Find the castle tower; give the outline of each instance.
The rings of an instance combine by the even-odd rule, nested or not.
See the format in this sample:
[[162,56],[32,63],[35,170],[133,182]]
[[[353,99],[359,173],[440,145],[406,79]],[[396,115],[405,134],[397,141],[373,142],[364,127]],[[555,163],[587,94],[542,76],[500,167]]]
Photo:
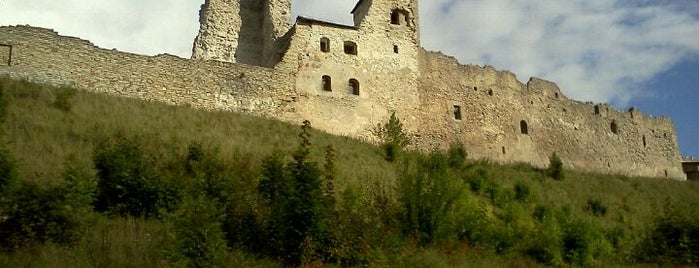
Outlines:
[[276,40],[287,32],[290,27],[290,16],[291,4],[290,0],[205,0],[200,11],[200,31],[194,42],[192,59],[213,60],[265,66],[269,62],[268,58],[273,51]]
[[418,0],[359,0],[352,12],[355,26],[361,28],[376,27],[376,25],[384,25],[385,20],[390,20],[391,27],[403,26],[407,27],[412,33],[411,37],[415,43],[419,44],[419,25]]

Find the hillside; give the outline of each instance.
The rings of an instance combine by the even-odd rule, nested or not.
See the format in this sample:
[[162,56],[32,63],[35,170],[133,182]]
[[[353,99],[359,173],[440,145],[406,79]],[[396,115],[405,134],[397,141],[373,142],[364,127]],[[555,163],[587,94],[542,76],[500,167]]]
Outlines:
[[[276,121],[232,113],[210,112],[35,84],[2,78],[2,133],[5,149],[1,154],[0,209],[0,267],[81,267],[258,266],[307,265],[437,267],[464,266],[606,265],[652,264],[699,265],[699,225],[694,220],[698,217],[699,183],[581,173],[565,169],[565,179],[552,179],[549,172],[525,164],[501,165],[485,160],[464,159],[457,145],[448,152],[406,152],[388,162],[381,147]],[[310,143],[304,146],[300,134]]]

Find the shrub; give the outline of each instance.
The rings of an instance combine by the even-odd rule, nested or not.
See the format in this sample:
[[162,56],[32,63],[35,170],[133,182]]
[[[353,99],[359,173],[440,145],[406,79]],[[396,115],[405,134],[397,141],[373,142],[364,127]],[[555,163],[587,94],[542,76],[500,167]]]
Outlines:
[[462,142],[456,142],[451,144],[447,152],[448,157],[449,161],[449,165],[451,168],[458,169],[462,167],[467,157],[467,153]]
[[14,184],[18,181],[18,177],[15,165],[15,161],[10,152],[2,145],[0,148],[0,200],[2,197],[2,193],[4,192]]
[[111,214],[141,216],[158,216],[159,208],[164,207],[163,201],[165,196],[163,188],[159,187],[151,168],[151,163],[144,154],[139,144],[135,139],[120,138],[113,144],[104,144],[98,147],[93,156],[93,160],[98,173],[97,195],[94,206],[96,210]]
[[186,200],[177,212],[172,220],[174,229],[174,236],[171,249],[170,247],[168,254],[175,266],[182,267],[224,267],[221,256],[226,252],[226,245],[221,225],[223,218],[223,214],[217,206],[212,206],[208,200],[202,198]]
[[381,141],[382,145],[381,145],[385,152],[385,158],[387,161],[392,162],[397,159],[402,150],[406,148],[411,143],[407,133],[403,129],[403,125],[400,120],[396,116],[394,111],[390,117],[388,122],[382,125],[381,124],[377,125],[374,131]]
[[54,102],[53,101],[52,106],[60,110],[67,112],[71,111],[72,107],[72,102],[71,98],[75,95],[75,89],[66,87],[62,87],[55,90],[56,94]]
[[591,213],[596,216],[602,216],[606,215],[607,211],[607,206],[603,204],[603,202],[598,199],[589,199],[585,208],[585,210]]
[[549,158],[549,165],[546,171],[547,171],[547,175],[556,180],[563,180],[565,176],[563,166],[562,160],[560,158],[556,153],[553,153]]
[[643,262],[651,262],[651,263],[699,266],[699,224],[696,220],[699,216],[699,209],[692,207],[687,206],[680,208],[672,208],[667,215],[662,216],[658,216],[642,242],[641,242],[636,250],[636,259]]
[[449,211],[460,194],[461,188],[454,184],[455,180],[449,174],[447,156],[440,152],[434,150],[428,157],[418,154],[411,155],[402,163],[397,185],[398,200],[402,207],[401,220],[406,234],[415,236],[418,241],[424,244],[435,240],[435,234],[444,222]]
[[74,241],[78,236],[76,215],[70,212],[64,189],[57,187],[53,187],[45,189],[35,184],[23,182],[17,188],[3,194],[4,198],[0,207],[3,218],[0,222],[0,244],[6,250],[16,250],[34,242],[42,243],[49,241],[60,243],[68,243]]
[[529,186],[525,183],[521,181],[519,181],[515,183],[514,188],[514,199],[523,204],[530,203],[528,202],[533,201],[534,197],[534,196]]

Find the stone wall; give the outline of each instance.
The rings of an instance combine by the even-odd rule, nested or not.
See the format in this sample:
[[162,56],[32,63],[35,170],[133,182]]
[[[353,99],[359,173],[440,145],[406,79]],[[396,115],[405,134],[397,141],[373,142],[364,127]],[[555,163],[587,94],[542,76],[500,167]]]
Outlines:
[[0,76],[7,75],[11,77],[58,85],[67,85],[91,91],[161,102],[176,105],[188,105],[196,108],[246,112],[252,114],[290,120],[295,110],[295,100],[297,96],[292,88],[295,79],[292,75],[266,68],[213,61],[202,61],[183,59],[171,55],[145,56],[97,48],[90,42],[76,38],[60,36],[53,30],[21,26],[14,27],[0,27],[0,44],[12,46],[12,66],[0,66]]
[[[555,152],[560,155],[567,167],[580,170],[640,176],[683,178],[674,127],[670,119],[645,116],[635,108],[627,112],[617,111],[607,105],[596,105],[572,100],[563,95],[554,83],[535,78],[530,79],[527,84],[520,83],[511,72],[498,71],[489,66],[461,65],[453,58],[435,52],[422,52],[421,57],[420,99],[423,119],[419,135],[422,147],[446,147],[451,141],[462,141],[473,158],[487,158],[505,162],[528,162],[541,167],[548,165],[548,156]],[[456,119],[456,107],[460,110],[460,119]]]
[[[88,41],[58,35],[52,30],[21,26],[0,28],[0,74],[45,83],[72,86],[90,91],[212,110],[236,111],[296,123],[309,119],[315,127],[330,133],[368,139],[375,138],[371,131],[378,123],[384,123],[393,111],[402,120],[406,129],[415,135],[417,149],[444,148],[453,141],[462,141],[472,158],[487,158],[502,162],[528,162],[540,167],[546,166],[551,153],[558,153],[566,166],[578,170],[652,177],[684,178],[673,124],[669,119],[646,116],[636,109],[618,111],[605,104],[582,103],[567,98],[554,83],[533,77],[525,84],[517,80],[514,74],[487,66],[461,65],[454,58],[420,49],[417,0],[362,0],[354,11],[356,24],[349,26],[302,18],[286,32],[284,18],[291,7],[289,0],[207,0],[202,7],[200,32],[194,44],[192,61],[165,54],[151,57],[97,48]],[[345,50],[345,43],[355,45],[354,49]],[[357,87],[357,92],[350,86],[350,80]]]

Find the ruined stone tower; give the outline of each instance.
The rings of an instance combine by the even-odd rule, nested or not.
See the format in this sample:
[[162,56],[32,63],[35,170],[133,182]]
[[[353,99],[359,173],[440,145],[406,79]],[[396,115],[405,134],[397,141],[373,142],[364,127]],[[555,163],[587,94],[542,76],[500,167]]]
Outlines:
[[287,0],[206,0],[200,11],[200,31],[194,42],[192,58],[200,60],[213,60],[262,66],[270,65],[267,61],[275,51],[275,42],[288,31],[290,24],[291,1]]

